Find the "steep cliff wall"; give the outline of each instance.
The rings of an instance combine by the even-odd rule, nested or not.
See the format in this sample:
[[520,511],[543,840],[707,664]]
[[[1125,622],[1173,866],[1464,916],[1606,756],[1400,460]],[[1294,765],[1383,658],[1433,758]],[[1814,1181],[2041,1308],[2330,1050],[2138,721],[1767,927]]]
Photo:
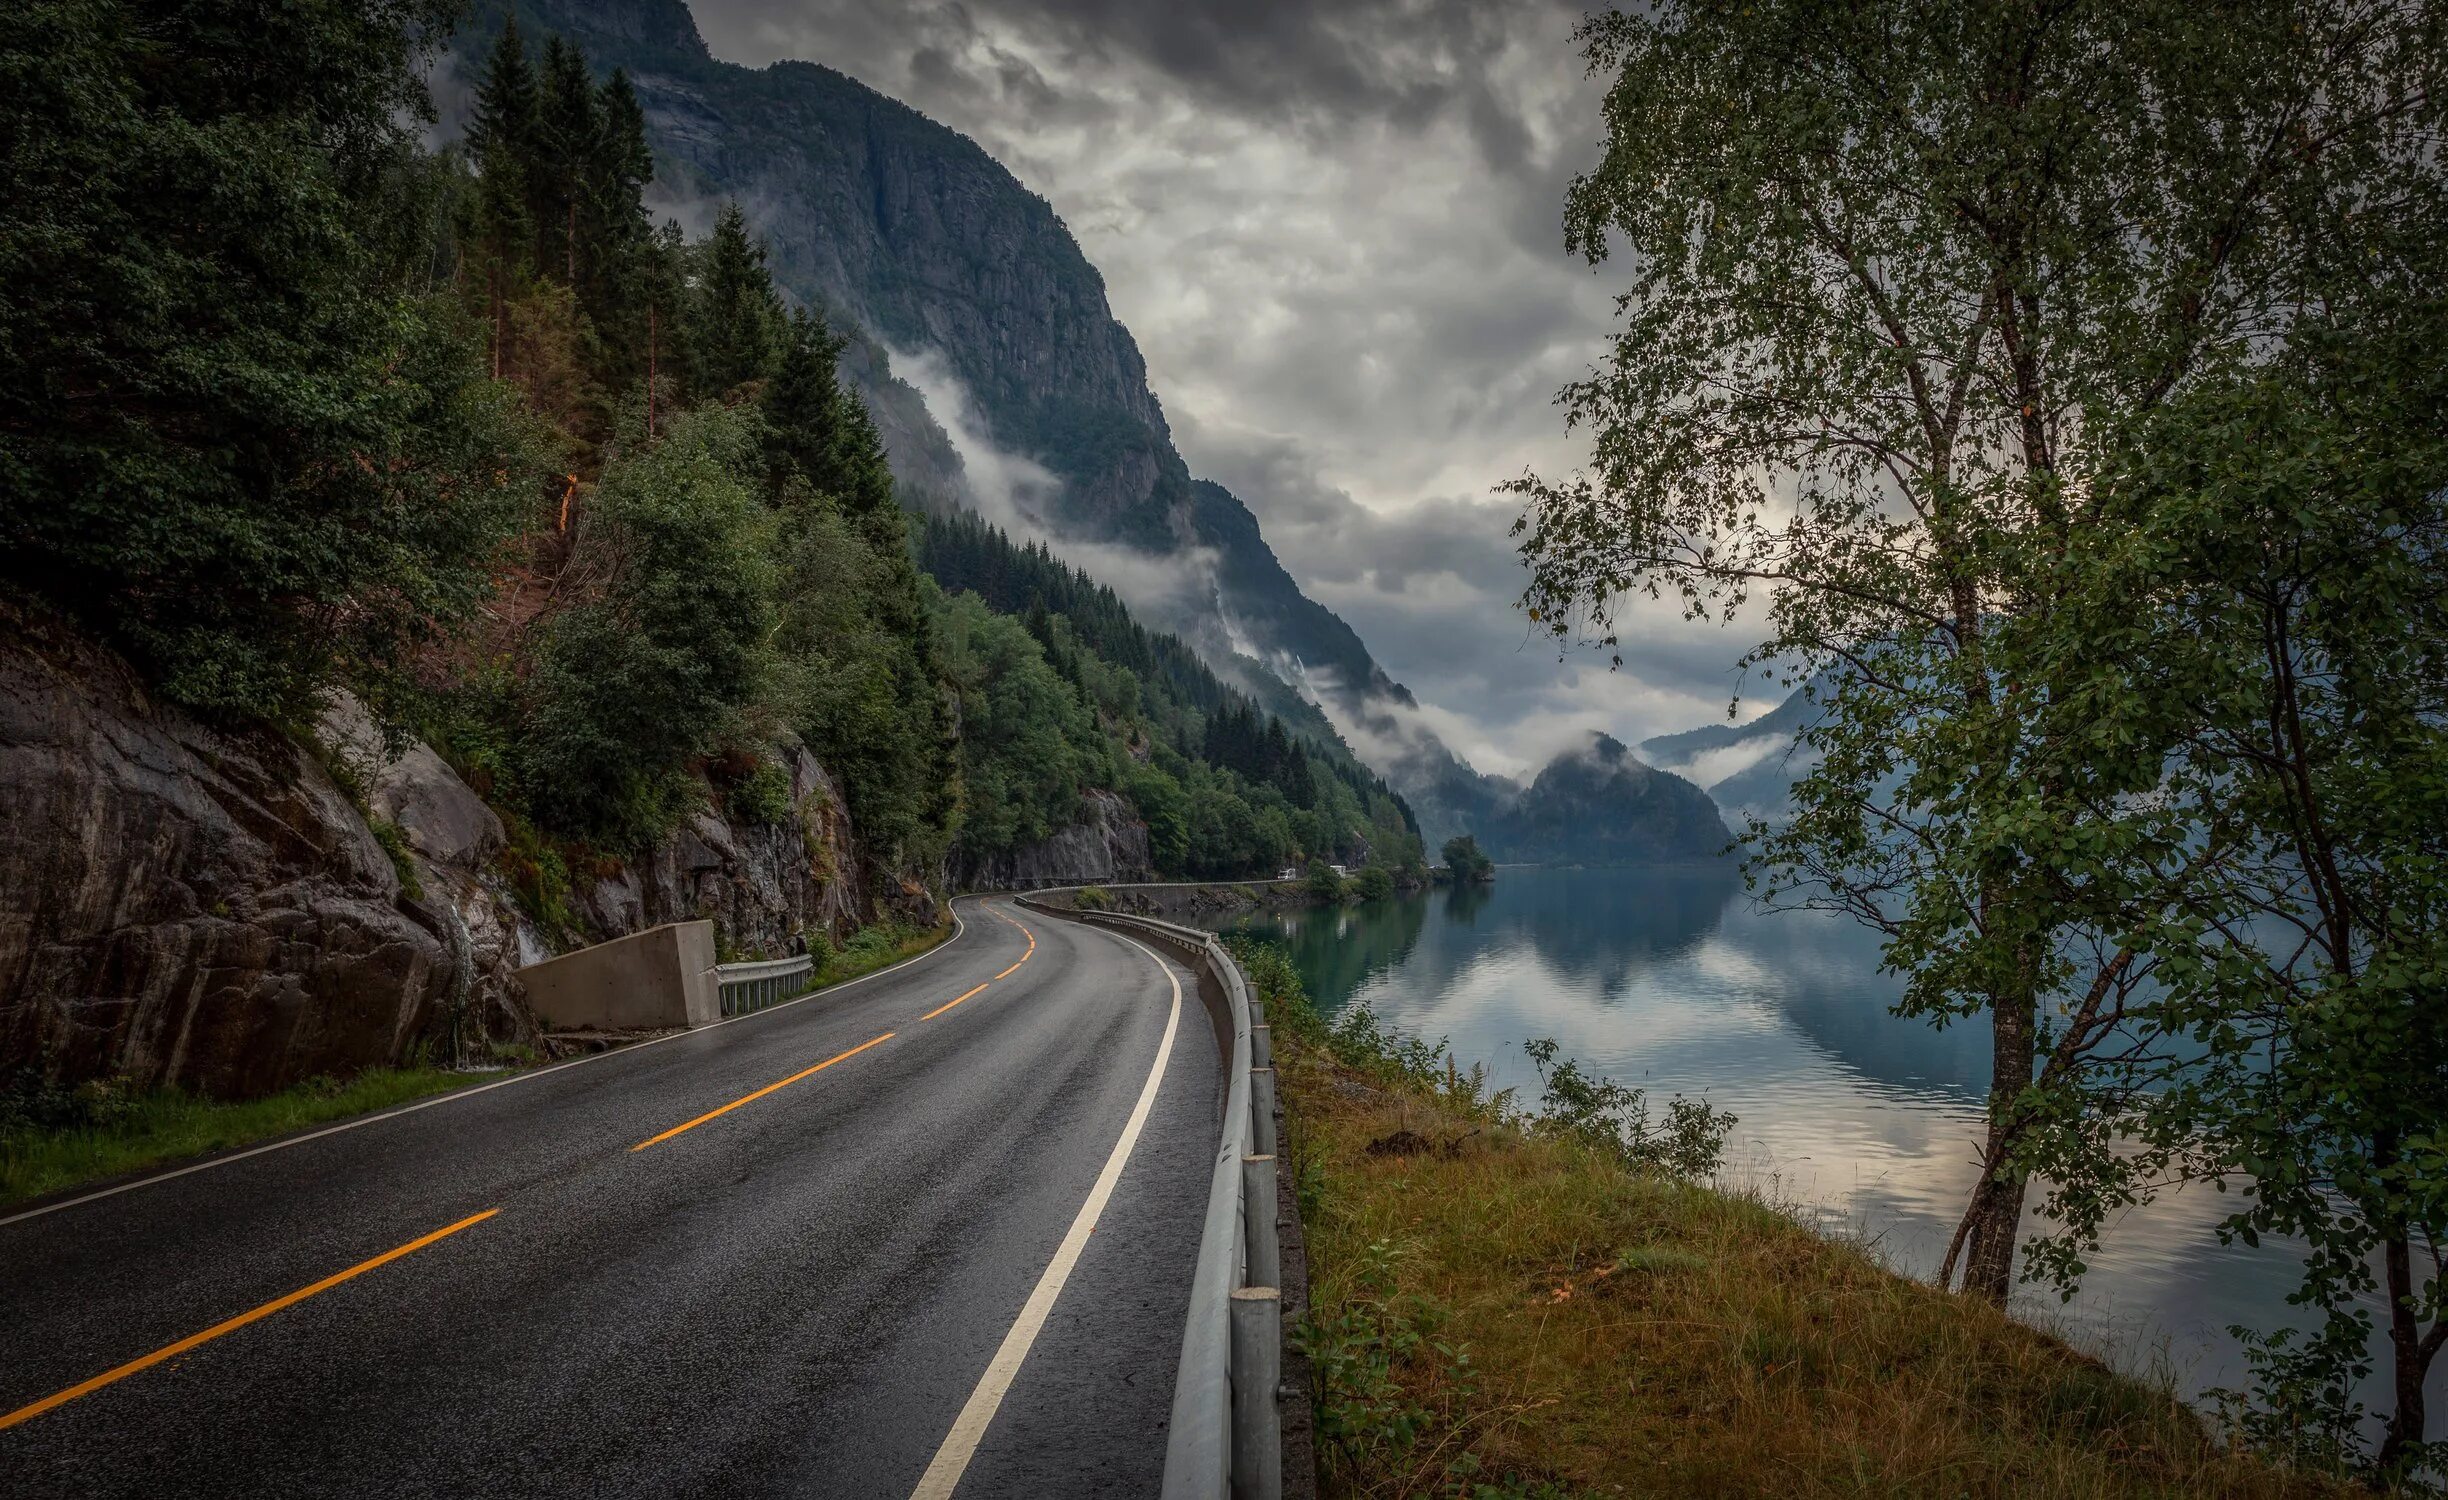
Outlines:
[[342,1072],[400,1058],[451,996],[460,969],[439,914],[406,896],[387,852],[326,770],[299,744],[267,730],[222,730],[152,700],[127,664],[48,621],[0,611],[0,1068],[35,1065],[63,1078],[112,1073],[226,1094],[253,1094],[320,1072]]
[[1042,841],[980,861],[964,861],[954,873],[962,889],[1013,889],[1046,885],[1146,881],[1155,879],[1148,829],[1126,800],[1110,791],[1091,790],[1083,794],[1081,818]]
[[[0,605],[0,1075],[29,1067],[67,1081],[109,1075],[225,1096],[257,1095],[311,1077],[430,1056],[447,1062],[535,1034],[514,972],[554,950],[505,877],[503,821],[425,744],[388,747],[363,710],[345,697],[320,723],[314,748],[269,729],[216,726],[152,698],[129,665],[54,620]],[[803,746],[775,746],[789,778],[790,812],[774,823],[704,810],[638,857],[593,869],[572,898],[581,931],[558,935],[564,946],[701,916],[714,922],[723,948],[747,956],[780,956],[818,932],[837,942],[878,914],[858,870],[855,837],[838,784]],[[925,923],[937,918],[932,897],[912,886],[895,897],[896,914]]]

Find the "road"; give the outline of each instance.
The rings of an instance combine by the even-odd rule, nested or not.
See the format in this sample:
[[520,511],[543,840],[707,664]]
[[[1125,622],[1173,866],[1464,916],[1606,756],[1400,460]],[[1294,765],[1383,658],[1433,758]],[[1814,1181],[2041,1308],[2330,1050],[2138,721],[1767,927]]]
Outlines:
[[987,901],[960,902],[961,934],[900,968],[735,1021],[556,1067],[443,1102],[0,1223],[0,1492],[8,1496],[195,1495],[1143,1495],[1155,1492],[1221,1097],[1214,1036],[1186,973],[1124,937]]

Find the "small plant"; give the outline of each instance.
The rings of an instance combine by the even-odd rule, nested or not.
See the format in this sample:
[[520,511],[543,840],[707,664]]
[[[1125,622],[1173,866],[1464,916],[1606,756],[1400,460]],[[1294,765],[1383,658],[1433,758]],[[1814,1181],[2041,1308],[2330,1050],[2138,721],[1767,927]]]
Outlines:
[[1112,900],[1108,892],[1096,885],[1089,885],[1080,888],[1074,895],[1073,902],[1075,909],[1089,911],[1105,911],[1111,908]]
[[[1329,1468],[1351,1476],[1409,1469],[1423,1438],[1447,1425],[1445,1409],[1466,1408],[1478,1387],[1467,1349],[1439,1341],[1435,1335],[1448,1316],[1444,1307],[1423,1296],[1397,1293],[1397,1250],[1383,1240],[1369,1243],[1354,1270],[1350,1290],[1330,1307],[1312,1310],[1295,1335],[1296,1344],[1311,1361],[1317,1384],[1317,1435]],[[1432,1388],[1440,1399],[1433,1403],[1422,1394]]]
[[1670,1100],[1664,1125],[1653,1124],[1641,1089],[1587,1074],[1574,1059],[1560,1058],[1557,1041],[1544,1037],[1523,1044],[1541,1077],[1543,1090],[1537,1127],[1634,1166],[1686,1182],[1696,1182],[1713,1175],[1721,1164],[1725,1141],[1738,1118],[1703,1101],[1677,1096]]
[[747,770],[729,786],[725,802],[735,819],[754,826],[778,826],[789,822],[794,811],[789,775],[771,759],[757,758]]
[[395,822],[376,816],[368,816],[366,824],[387,855],[395,871],[402,893],[412,900],[422,899],[423,892],[406,834]]

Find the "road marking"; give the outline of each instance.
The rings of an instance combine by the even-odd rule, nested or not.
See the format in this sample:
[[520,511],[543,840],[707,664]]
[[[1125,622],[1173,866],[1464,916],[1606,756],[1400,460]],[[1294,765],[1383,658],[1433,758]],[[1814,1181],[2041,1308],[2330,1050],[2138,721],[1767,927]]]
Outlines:
[[893,1037],[896,1033],[886,1032],[868,1041],[654,1136],[631,1147],[632,1153],[640,1151],[686,1132],[867,1050]]
[[0,1227],[241,1161],[259,1155],[300,1146],[319,1139],[443,1105],[460,1102],[498,1089],[549,1078],[596,1061],[630,1056],[656,1045],[702,1035],[722,1026],[769,1017],[808,1001],[833,996],[841,991],[931,959],[955,946],[965,934],[965,923],[954,908],[955,934],[934,948],[881,969],[754,1012],[606,1051],[589,1054],[536,1071],[519,1073],[496,1082],[453,1091],[388,1111],[348,1120],[318,1130],[129,1181],[47,1205],[0,1217]]
[[493,1217],[500,1209],[488,1209],[400,1246],[347,1269],[1,1417],[0,1430],[12,1427],[271,1315]]
[[1150,950],[1127,938],[1122,938],[1154,960],[1172,985],[1171,1007],[1163,1036],[1145,1084],[1118,1140],[1081,1209],[1008,1333],[915,1489],[911,1500],[949,1500],[1085,1247],[1151,1111],[1175,1039],[1181,1008],[1179,976]]
[[1028,947],[1020,959],[1008,968],[992,977],[998,981],[1014,972],[1032,956],[1037,945],[1032,931],[1006,913],[990,906],[986,909],[993,915],[1020,930],[1028,940]]
[[921,1017],[920,1020],[931,1020],[987,988],[989,984],[980,985]]

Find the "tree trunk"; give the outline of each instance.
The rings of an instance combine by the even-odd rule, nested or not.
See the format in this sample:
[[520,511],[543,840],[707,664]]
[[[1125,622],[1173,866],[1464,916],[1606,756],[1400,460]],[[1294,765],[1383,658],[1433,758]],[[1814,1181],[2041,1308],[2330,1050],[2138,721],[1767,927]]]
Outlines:
[[2017,1101],[2033,1080],[2035,1044],[2032,1007],[2028,998],[2001,999],[1993,1005],[1993,1062],[1989,1130],[1983,1160],[1991,1165],[1974,1193],[1966,1214],[1968,1237],[1962,1288],[2002,1307],[2012,1284],[2027,1178],[2012,1162]]
[[2394,1406],[2377,1459],[2382,1473],[2389,1473],[2422,1441],[2426,1420],[2424,1378],[2437,1341],[2424,1339],[2416,1309],[2409,1241],[2401,1235],[2387,1240],[2384,1247],[2386,1289],[2389,1303],[2389,1335],[2393,1364]]

